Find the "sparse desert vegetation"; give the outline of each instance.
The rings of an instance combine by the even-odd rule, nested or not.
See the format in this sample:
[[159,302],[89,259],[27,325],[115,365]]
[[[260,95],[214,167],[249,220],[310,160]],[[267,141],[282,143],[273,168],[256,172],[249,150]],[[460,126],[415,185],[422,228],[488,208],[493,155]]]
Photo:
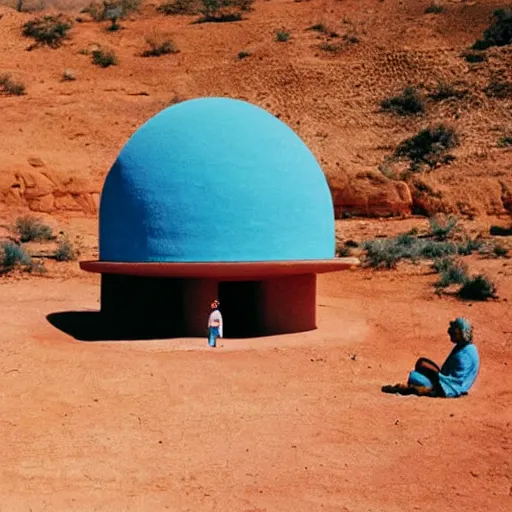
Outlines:
[[290,39],[291,35],[291,33],[289,31],[285,30],[277,30],[275,34],[275,40],[278,42],[286,42]]
[[410,169],[413,171],[420,171],[425,165],[429,168],[433,168],[439,165],[451,162],[455,158],[447,151],[459,145],[459,138],[454,128],[444,124],[440,124],[429,128],[422,129],[415,135],[402,141],[395,150],[394,156],[400,158],[406,158],[410,160]]
[[26,37],[32,38],[36,41],[35,45],[45,45],[51,48],[58,48],[67,37],[67,33],[71,29],[72,25],[71,21],[64,15],[60,14],[56,16],[45,15],[28,21],[22,26],[22,34]]
[[512,6],[500,9],[496,9],[493,13],[493,21],[489,27],[485,31],[482,39],[480,39],[473,44],[473,49],[478,50],[483,50],[493,46],[504,46],[512,44]]
[[414,87],[408,86],[398,95],[383,99],[380,104],[382,110],[396,113],[400,115],[409,115],[423,113],[425,109],[424,101],[418,92]]
[[174,42],[167,36],[163,34],[155,34],[146,37],[146,41],[148,48],[142,52],[142,57],[157,57],[163,55],[170,54],[179,53],[179,50]]
[[92,63],[100,67],[106,68],[111,66],[118,65],[118,59],[116,55],[113,50],[105,48],[94,49],[91,53]]
[[25,94],[25,87],[23,83],[16,81],[12,79],[10,74],[6,73],[4,74],[0,74],[0,93],[6,95],[13,95],[20,96]]

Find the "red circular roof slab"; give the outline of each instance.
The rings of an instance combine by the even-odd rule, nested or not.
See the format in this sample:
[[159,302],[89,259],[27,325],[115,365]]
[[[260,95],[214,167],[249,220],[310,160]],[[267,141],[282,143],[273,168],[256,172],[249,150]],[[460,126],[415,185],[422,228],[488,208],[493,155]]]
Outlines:
[[80,262],[81,269],[89,272],[154,277],[210,278],[231,279],[243,279],[247,278],[260,279],[273,277],[334,272],[353,268],[360,265],[359,258],[337,258],[326,260],[280,261],[258,262],[200,262],[194,263],[172,262],[121,262],[87,261]]

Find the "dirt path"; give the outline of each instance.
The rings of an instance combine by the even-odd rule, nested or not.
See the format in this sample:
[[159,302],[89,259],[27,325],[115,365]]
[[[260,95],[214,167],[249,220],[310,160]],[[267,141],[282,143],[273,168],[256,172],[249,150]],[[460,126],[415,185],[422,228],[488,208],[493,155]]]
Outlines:
[[[0,335],[0,435],[3,440],[0,485],[0,511],[241,511],[245,512],[336,511],[364,512],[445,511],[509,511],[512,506],[512,399],[510,306],[506,301],[470,305],[432,294],[432,276],[411,274],[420,272],[414,268],[392,273],[346,272],[319,280],[319,330],[303,334],[246,341],[226,340],[217,351],[207,350],[205,340],[94,343],[78,342],[53,327],[44,317],[51,312],[98,308],[98,284],[92,280],[34,279],[0,285],[1,330]],[[380,385],[402,379],[420,353],[441,361],[450,348],[446,331],[448,320],[461,313],[474,322],[483,364],[481,374],[471,395],[454,401],[381,394]],[[507,283],[502,282],[503,298],[512,297]]]

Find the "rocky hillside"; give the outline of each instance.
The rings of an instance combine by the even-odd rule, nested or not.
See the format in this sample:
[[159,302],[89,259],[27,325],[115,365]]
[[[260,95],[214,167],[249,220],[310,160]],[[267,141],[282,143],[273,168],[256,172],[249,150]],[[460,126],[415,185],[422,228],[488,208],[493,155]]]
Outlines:
[[[330,183],[338,215],[399,215],[411,213],[456,212],[470,216],[503,213],[510,207],[512,192],[512,45],[494,46],[484,50],[467,52],[491,23],[494,10],[506,7],[506,0],[444,1],[435,5],[426,0],[256,0],[239,21],[222,23],[196,23],[200,14],[165,15],[157,10],[161,2],[144,1],[138,10],[119,20],[120,30],[108,31],[112,21],[95,22],[90,14],[80,13],[82,5],[61,2],[46,12],[19,12],[11,6],[0,6],[0,213],[19,206],[46,213],[74,211],[95,215],[103,179],[123,144],[139,125],[163,108],[183,99],[213,95],[240,98],[264,107],[290,125],[305,140],[320,161]],[[62,12],[73,22],[65,40],[59,46],[34,45],[34,39],[22,35],[22,26],[35,17]],[[423,132],[421,155],[400,143],[423,130],[441,125],[441,131]],[[113,52],[118,64],[105,67],[93,64],[94,52],[100,49]],[[159,56],[143,57],[149,41],[169,44],[170,53]],[[386,111],[380,102],[400,94],[409,86],[404,102],[388,102]],[[425,136],[431,136],[433,156],[424,152]],[[24,93],[15,88],[11,85],[24,84]]]

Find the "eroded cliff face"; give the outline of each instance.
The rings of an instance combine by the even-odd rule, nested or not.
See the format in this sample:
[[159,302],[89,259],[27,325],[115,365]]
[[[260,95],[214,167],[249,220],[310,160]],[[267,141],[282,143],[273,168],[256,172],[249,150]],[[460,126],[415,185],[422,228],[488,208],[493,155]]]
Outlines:
[[[118,152],[136,128],[162,109],[182,99],[213,95],[245,99],[266,109],[291,126],[303,138],[318,159],[330,183],[337,215],[400,216],[416,213],[452,212],[471,216],[502,213],[511,209],[512,149],[498,142],[512,132],[512,48],[504,46],[487,49],[483,62],[471,63],[461,56],[484,32],[493,10],[504,5],[502,1],[447,2],[443,14],[424,14],[428,1],[411,2],[362,0],[294,2],[257,0],[241,22],[192,24],[198,16],[163,16],[156,11],[157,3],[143,2],[141,10],[122,21],[119,32],[106,32],[107,23],[95,23],[83,14],[81,23],[75,21],[67,40],[57,49],[41,47],[26,51],[33,41],[21,36],[21,25],[40,13],[19,13],[12,8],[0,7],[0,73],[8,73],[27,87],[25,96],[0,95],[0,203],[5,207],[25,207],[37,212],[73,212],[95,216],[102,183]],[[451,150],[452,162],[419,172],[404,173],[408,163],[387,164],[399,142],[436,123],[448,124],[456,130],[461,144]],[[425,112],[410,117],[380,111],[380,100],[399,93],[408,85],[415,87],[425,104]],[[141,57],[148,36],[172,38],[180,52],[155,58]],[[104,69],[91,63],[90,49],[100,46],[114,49],[120,64]],[[441,99],[432,97],[441,83],[453,86],[459,94]],[[292,35],[286,43],[276,42],[275,31],[283,29]],[[65,11],[73,20],[79,13],[72,10],[68,1]],[[71,70],[76,80],[63,80],[64,71]],[[240,51],[249,52],[247,58],[237,58]]]
[[63,212],[79,212],[92,215],[98,212],[100,184],[95,184],[83,178],[77,178],[68,175],[64,172],[59,173],[54,170],[47,168],[41,159],[32,157],[24,164],[8,166],[0,170],[0,201],[6,206],[25,207],[34,212],[48,213]]

